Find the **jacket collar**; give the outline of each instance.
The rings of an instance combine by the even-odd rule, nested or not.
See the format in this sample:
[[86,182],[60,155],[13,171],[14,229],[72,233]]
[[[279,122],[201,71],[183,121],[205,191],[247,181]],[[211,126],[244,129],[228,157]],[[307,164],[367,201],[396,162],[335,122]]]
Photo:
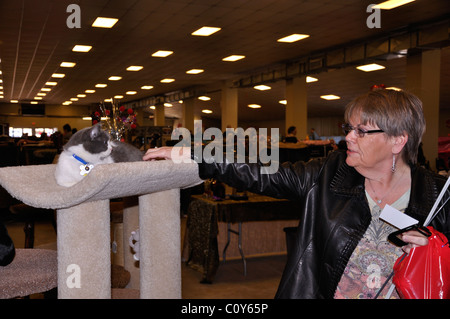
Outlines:
[[[422,223],[430,211],[435,201],[439,194],[442,185],[437,185],[436,178],[433,178],[432,173],[423,168],[411,165],[411,193],[407,210],[404,212],[417,219]],[[366,179],[352,167],[348,166],[345,162],[345,156],[343,161],[336,171],[334,176],[331,181],[330,186],[331,190],[338,195],[353,197],[364,196],[365,188],[364,183]],[[445,179],[442,177],[443,183],[445,183]]]

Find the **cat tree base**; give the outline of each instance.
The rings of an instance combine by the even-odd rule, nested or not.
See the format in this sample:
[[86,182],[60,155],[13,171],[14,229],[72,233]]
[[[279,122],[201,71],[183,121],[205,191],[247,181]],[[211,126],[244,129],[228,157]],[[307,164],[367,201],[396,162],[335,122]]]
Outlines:
[[[140,290],[140,298],[161,298],[170,299],[181,298],[180,206],[179,189],[196,185],[202,182],[198,176],[197,163],[177,164],[169,161],[122,163],[99,165],[79,183],[68,188],[57,185],[53,176],[56,164],[0,168],[0,183],[12,196],[33,207],[57,209],[58,287],[58,298],[65,299],[111,299],[111,272],[109,199],[138,196],[139,200],[138,207],[124,208],[124,232],[136,225],[127,225],[126,220],[138,210],[138,223],[140,231],[140,257],[139,266],[132,271],[132,288]],[[126,248],[125,269],[130,262],[131,254]],[[136,274],[139,273],[139,288],[136,282]],[[124,233],[124,241],[130,236]]]

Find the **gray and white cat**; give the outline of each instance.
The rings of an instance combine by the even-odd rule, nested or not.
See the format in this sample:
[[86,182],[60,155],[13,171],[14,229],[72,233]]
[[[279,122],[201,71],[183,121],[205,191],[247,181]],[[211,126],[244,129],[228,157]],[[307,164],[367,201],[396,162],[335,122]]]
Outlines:
[[107,132],[102,130],[100,123],[93,126],[82,129],[75,133],[64,146],[57,163],[55,171],[56,183],[62,186],[69,187],[81,181],[96,165],[103,164],[123,162],[141,161],[144,153],[135,147],[129,144],[113,140]]

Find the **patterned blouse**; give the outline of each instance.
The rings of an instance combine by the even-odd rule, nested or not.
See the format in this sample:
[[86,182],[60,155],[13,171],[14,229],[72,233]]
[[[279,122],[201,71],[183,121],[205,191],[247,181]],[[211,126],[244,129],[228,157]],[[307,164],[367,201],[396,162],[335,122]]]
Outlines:
[[[363,237],[352,254],[342,276],[337,288],[334,299],[373,299],[387,278],[392,273],[394,263],[404,253],[401,249],[393,245],[387,240],[387,236],[392,232],[398,229],[379,219],[380,214],[382,210],[370,196],[367,192],[365,193],[371,208],[372,219],[370,224]],[[394,203],[390,205],[403,213],[408,205],[410,194],[410,189]],[[392,281],[384,287],[382,292],[377,298],[384,299],[391,285]],[[389,298],[398,299],[398,295],[395,290]]]

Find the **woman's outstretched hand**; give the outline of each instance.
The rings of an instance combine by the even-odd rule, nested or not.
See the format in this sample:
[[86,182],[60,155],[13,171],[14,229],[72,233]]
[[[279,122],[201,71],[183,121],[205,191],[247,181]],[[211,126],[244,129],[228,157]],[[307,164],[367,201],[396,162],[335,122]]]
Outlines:
[[167,160],[169,159],[175,162],[185,163],[190,162],[191,154],[189,147],[163,147],[159,148],[153,148],[148,150],[143,157],[143,160],[147,161],[150,160],[159,160],[163,159]]

